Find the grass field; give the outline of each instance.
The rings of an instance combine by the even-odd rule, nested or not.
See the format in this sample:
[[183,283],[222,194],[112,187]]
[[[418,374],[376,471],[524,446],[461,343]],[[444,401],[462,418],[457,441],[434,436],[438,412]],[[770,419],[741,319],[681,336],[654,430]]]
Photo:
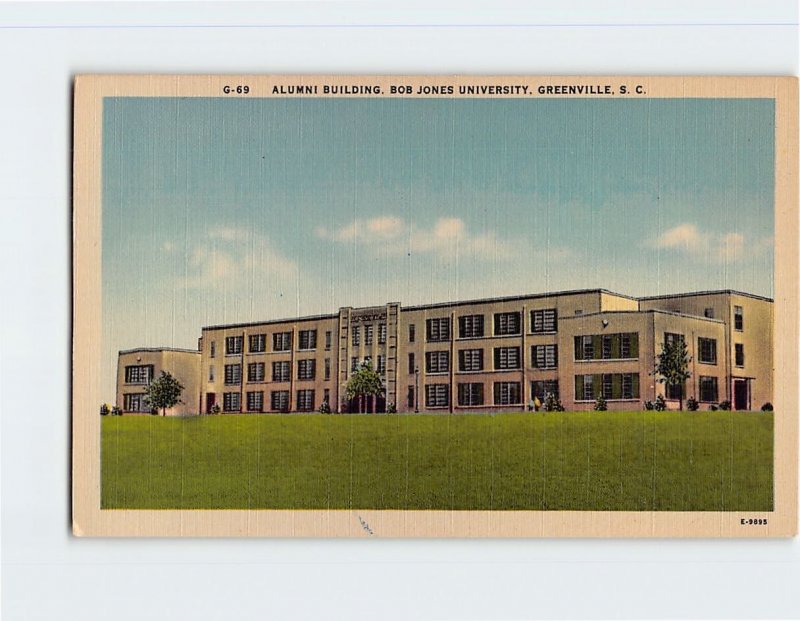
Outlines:
[[639,412],[519,413],[472,415],[254,415],[171,418],[148,416],[103,417],[102,424],[102,506],[106,509],[284,509],[401,509],[770,511],[773,504],[773,413],[732,412]]

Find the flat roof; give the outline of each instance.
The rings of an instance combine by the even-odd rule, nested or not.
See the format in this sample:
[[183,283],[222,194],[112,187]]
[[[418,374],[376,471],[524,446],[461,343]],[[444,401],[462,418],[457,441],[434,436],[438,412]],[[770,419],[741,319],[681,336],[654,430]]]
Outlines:
[[[274,324],[295,323],[309,321],[315,321],[327,319],[334,319],[338,318],[338,313],[333,314],[329,314],[305,316],[296,318],[290,318],[276,319],[229,324],[221,324],[202,327],[201,331],[242,328],[263,325]],[[364,307],[368,309],[373,307]]]
[[653,296],[646,296],[638,298],[640,301],[675,298],[692,297],[696,297],[710,295],[738,295],[769,302],[775,302],[772,298],[730,289],[724,289],[720,290],[713,290],[674,294]]
[[536,293],[488,298],[484,298],[460,301],[435,303],[402,307],[403,310],[422,310],[430,308],[445,308],[491,302],[503,302],[530,299],[536,299],[591,294],[600,294],[604,293],[610,295],[631,300],[638,301],[638,299],[634,297],[621,294],[602,288],[596,288],[592,289],[586,289],[568,290],[544,293]]
[[118,355],[134,353],[150,353],[171,352],[190,353],[199,354],[200,350],[168,347],[141,347],[132,349],[122,350],[118,351]]
[[588,317],[597,316],[619,314],[637,314],[641,315],[650,314],[660,314],[673,316],[688,319],[706,321],[720,324],[724,324],[723,320],[714,318],[710,318],[703,316],[689,314],[660,309],[647,309],[643,310],[611,310],[587,313],[562,317],[559,317],[559,322],[570,320],[576,320]]

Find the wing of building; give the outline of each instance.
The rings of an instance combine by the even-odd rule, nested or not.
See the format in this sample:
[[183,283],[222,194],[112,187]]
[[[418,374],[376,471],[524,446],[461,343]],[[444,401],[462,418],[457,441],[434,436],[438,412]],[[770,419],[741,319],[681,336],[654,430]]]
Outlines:
[[[680,399],[695,398],[704,410],[727,400],[737,410],[758,409],[773,398],[773,302],[769,298],[728,290],[635,298],[600,289],[592,289],[403,307],[398,302],[369,308],[342,308],[335,314],[270,321],[203,327],[198,351],[139,349],[119,353],[117,404],[126,412],[137,411],[143,380],[164,368],[174,374],[187,386],[186,403],[174,413],[245,412],[316,411],[325,401],[333,411],[354,411],[358,406],[345,398],[345,388],[352,373],[367,359],[383,378],[385,393],[375,404],[379,412],[392,405],[399,411],[457,412],[524,409],[535,399],[543,400],[548,393],[560,399],[566,410],[592,409],[599,394],[607,400],[609,409],[641,409],[644,402],[662,395],[673,409]],[[686,386],[664,386],[655,375],[655,366],[664,341],[684,339],[691,359]]]

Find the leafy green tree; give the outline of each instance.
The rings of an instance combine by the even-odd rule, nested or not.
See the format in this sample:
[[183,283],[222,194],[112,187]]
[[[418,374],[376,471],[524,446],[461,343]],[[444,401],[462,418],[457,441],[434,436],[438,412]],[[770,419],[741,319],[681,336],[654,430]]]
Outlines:
[[385,392],[385,389],[379,373],[373,369],[371,361],[367,360],[361,364],[351,376],[346,386],[346,395],[349,400],[358,399],[358,405],[359,413],[366,411],[365,402],[370,398],[372,412],[375,413],[377,405],[377,398]]
[[184,387],[179,381],[168,372],[162,371],[159,377],[151,381],[145,392],[145,401],[149,407],[162,410],[162,416],[166,416],[166,409],[174,406],[181,402],[180,398]]
[[689,371],[689,365],[691,358],[688,354],[687,346],[684,338],[677,338],[662,344],[662,352],[658,357],[656,368],[656,374],[660,383],[664,383],[666,387],[675,386],[679,387],[679,409],[683,411],[683,390],[686,380],[692,375]]

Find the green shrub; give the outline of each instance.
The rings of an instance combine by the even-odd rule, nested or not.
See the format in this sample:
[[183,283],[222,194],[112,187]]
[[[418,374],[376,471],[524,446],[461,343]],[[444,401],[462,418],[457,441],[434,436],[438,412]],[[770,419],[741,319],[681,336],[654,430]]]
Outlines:
[[395,403],[391,402],[389,403],[388,403],[386,408],[386,412],[392,414],[397,413],[397,409]]
[[100,415],[102,416],[106,416],[110,413],[110,409],[108,404],[104,403],[100,405]]
[[122,416],[123,413],[121,409],[117,406],[113,406],[111,409],[111,415],[118,416]]
[[210,410],[210,414],[220,414],[221,412],[221,408],[218,404],[214,404],[211,408]]
[[687,409],[687,410],[692,411],[697,411],[699,408],[699,402],[692,396],[690,397],[689,397],[686,403]]
[[667,411],[667,406],[666,401],[662,395],[658,395],[654,404],[654,410],[659,411]]
[[645,400],[643,405],[645,410],[651,411],[655,409],[654,404],[651,400]]
[[541,408],[545,411],[550,412],[556,411],[557,412],[565,410],[561,402],[561,400],[556,398],[554,394],[549,392],[545,394],[544,402]]
[[765,402],[761,407],[761,411],[765,412],[769,411],[769,412],[773,411],[773,406],[771,402]]
[[596,399],[594,406],[594,411],[607,411],[607,402],[604,396],[601,393]]
[[731,410],[731,403],[728,399],[719,403],[719,409],[722,410],[726,411]]
[[319,408],[319,413],[327,414],[331,414],[331,409],[329,404],[327,400],[326,400],[324,401],[323,401]]

